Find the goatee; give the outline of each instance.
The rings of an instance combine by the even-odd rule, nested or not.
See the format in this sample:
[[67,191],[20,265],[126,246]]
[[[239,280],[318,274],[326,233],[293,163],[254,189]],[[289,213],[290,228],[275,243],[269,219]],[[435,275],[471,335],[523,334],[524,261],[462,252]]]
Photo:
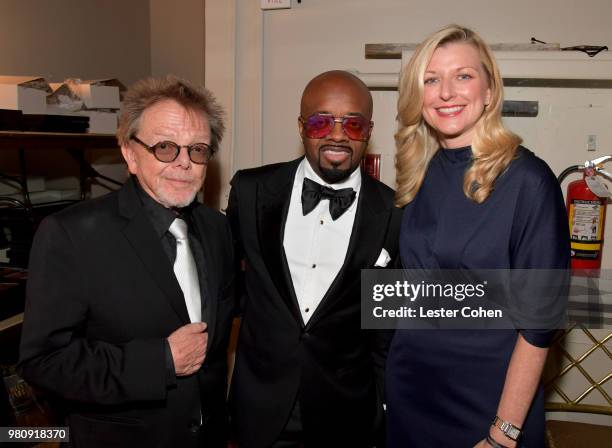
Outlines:
[[330,168],[324,168],[319,165],[319,173],[322,179],[326,182],[330,184],[334,184],[342,181],[349,177],[354,170],[350,168],[348,169],[340,169],[336,167]]

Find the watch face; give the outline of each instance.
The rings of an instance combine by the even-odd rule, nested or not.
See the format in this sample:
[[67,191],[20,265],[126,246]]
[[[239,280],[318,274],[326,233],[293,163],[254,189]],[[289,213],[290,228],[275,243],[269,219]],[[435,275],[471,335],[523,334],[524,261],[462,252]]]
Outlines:
[[509,438],[517,442],[522,433],[521,430],[510,423],[503,420],[496,416],[492,424],[497,427]]
[[506,434],[512,439],[516,441],[520,435],[520,431],[516,428],[515,427],[511,427],[507,430]]

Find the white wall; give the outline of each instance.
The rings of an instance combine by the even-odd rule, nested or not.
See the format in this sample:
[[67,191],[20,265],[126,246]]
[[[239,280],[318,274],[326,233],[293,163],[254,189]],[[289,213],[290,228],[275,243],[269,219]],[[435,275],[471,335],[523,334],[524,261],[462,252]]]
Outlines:
[[[431,32],[449,23],[458,23],[477,29],[488,42],[528,42],[531,37],[564,45],[589,44],[612,44],[612,31],[608,19],[612,14],[612,4],[605,0],[594,0],[586,2],[547,0],[535,2],[528,0],[507,2],[476,0],[460,2],[450,1],[429,1],[381,0],[374,2],[367,0],[307,0],[298,5],[295,1],[291,10],[265,11],[263,28],[264,42],[264,122],[263,139],[265,163],[287,159],[299,153],[295,122],[301,91],[307,81],[319,72],[334,68],[353,69],[364,72],[386,72],[399,70],[399,61],[381,60],[364,60],[364,43],[418,42]],[[373,136],[375,143],[379,134],[376,127]]]

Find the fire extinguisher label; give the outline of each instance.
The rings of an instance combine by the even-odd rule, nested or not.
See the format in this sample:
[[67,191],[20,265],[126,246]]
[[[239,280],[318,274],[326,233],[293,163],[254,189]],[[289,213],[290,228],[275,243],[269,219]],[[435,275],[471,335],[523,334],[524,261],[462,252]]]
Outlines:
[[596,259],[601,248],[602,236],[603,208],[598,200],[585,200],[573,199],[570,205],[569,216],[572,256],[579,259]]

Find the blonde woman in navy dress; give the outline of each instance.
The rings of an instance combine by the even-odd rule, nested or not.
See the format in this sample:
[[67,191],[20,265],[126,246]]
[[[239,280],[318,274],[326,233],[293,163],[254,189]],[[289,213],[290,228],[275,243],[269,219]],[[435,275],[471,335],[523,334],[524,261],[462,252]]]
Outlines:
[[[555,177],[545,162],[520,145],[522,139],[503,127],[501,116],[503,102],[502,79],[491,51],[479,36],[471,30],[453,25],[436,32],[421,44],[402,73],[399,87],[397,149],[397,205],[404,208],[400,240],[401,261],[405,268],[446,269],[566,269],[569,261],[567,220],[561,192]],[[398,330],[391,345],[387,365],[388,446],[392,448],[407,447],[544,447],[544,409],[540,377],[554,331],[512,330]]]

